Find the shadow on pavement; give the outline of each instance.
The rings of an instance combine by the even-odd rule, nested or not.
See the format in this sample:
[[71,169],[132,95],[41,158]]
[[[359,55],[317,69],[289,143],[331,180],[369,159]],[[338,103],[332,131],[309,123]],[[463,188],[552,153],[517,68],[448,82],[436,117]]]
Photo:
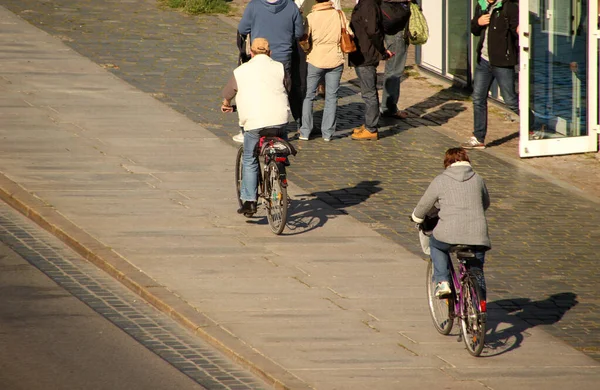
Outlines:
[[[468,95],[456,87],[450,87],[441,90],[423,101],[406,108],[405,110],[412,114],[440,125],[444,124],[461,113],[466,110],[465,103],[468,99]],[[438,107],[436,111],[431,111],[431,109]]]
[[[380,181],[362,181],[352,187],[347,187],[329,191],[321,191],[310,194],[302,194],[297,196],[298,200],[292,200],[289,212],[287,226],[282,235],[295,235],[305,233],[323,226],[330,218],[343,214],[347,214],[345,208],[359,204],[365,201],[373,194],[383,190],[379,187]],[[317,199],[301,199],[308,196],[319,198]],[[257,223],[266,223],[266,217],[264,222]]]
[[571,292],[550,295],[547,299],[539,301],[533,301],[528,298],[521,298],[500,300],[488,303],[488,310],[492,315],[488,316],[486,340],[486,357],[497,356],[520,347],[526,336],[525,334],[527,330],[540,325],[552,325],[560,321],[567,311],[578,305],[577,295]]
[[498,139],[494,140],[491,142],[486,144],[486,147],[490,147],[499,146],[516,138],[519,138],[519,132],[515,132],[513,133]]
[[367,200],[371,195],[382,191],[382,188],[378,186],[381,182],[377,180],[375,181],[362,181],[352,187],[347,187],[335,190],[314,192],[312,195],[316,196],[325,202],[330,206],[338,210],[342,210],[349,207],[359,204]]
[[300,200],[292,200],[290,208],[288,211],[288,219],[285,230],[283,231],[282,235],[287,236],[303,234],[323,226],[330,218],[334,218],[342,214],[341,211],[333,210],[318,199],[302,199]]

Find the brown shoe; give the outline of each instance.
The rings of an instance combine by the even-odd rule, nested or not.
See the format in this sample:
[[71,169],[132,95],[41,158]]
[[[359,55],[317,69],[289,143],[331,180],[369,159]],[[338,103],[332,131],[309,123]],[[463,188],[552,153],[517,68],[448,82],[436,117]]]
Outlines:
[[398,112],[392,113],[387,112],[382,114],[385,117],[396,119],[400,119],[400,120],[408,118],[409,114],[408,112],[399,110]]
[[364,130],[357,133],[355,133],[350,137],[354,140],[378,140],[378,132],[369,132],[368,130]]
[[366,128],[364,124],[359,127],[353,129],[353,134],[355,134],[359,133],[363,131],[366,131]]

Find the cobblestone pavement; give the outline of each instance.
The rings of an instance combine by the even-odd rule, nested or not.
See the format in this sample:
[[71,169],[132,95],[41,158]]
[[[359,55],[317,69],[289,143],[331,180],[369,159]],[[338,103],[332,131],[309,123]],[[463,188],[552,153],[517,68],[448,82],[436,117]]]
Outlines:
[[[600,247],[600,219],[598,205],[515,164],[486,151],[475,151],[470,153],[476,170],[486,179],[492,198],[492,205],[488,214],[494,248],[489,254],[486,267],[490,300],[516,313],[531,326],[539,326],[600,361],[600,310],[599,292],[600,268],[594,256]],[[58,0],[52,2],[32,0],[2,0],[0,4],[51,34],[60,37],[66,44],[141,90],[150,94],[232,143],[230,136],[237,132],[236,117],[222,115],[219,111],[219,93],[236,63],[235,28],[218,16],[190,17],[172,10],[161,10],[154,1]],[[328,144],[319,139],[297,144],[299,153],[292,163],[290,179],[309,193],[313,193],[332,206],[355,217],[390,239],[415,252],[419,252],[417,235],[407,218],[431,179],[442,170],[442,157],[446,148],[456,145],[456,140],[443,133],[444,125],[451,121],[471,121],[465,103],[441,87],[424,100],[410,105],[411,119],[398,123],[389,123],[382,128],[380,142],[352,142],[348,137],[352,128],[359,125],[362,102],[354,86],[346,81],[342,86],[339,104],[339,137]],[[407,83],[403,88],[403,95],[412,95]]]

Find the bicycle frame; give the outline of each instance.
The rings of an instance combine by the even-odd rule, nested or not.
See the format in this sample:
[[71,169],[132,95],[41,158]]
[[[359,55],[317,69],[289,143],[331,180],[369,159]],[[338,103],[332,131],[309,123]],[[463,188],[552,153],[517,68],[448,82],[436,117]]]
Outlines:
[[269,164],[271,161],[275,161],[279,170],[280,174],[281,181],[283,186],[287,186],[287,177],[286,173],[285,164],[286,158],[280,156],[275,153],[274,154],[268,153],[261,154],[260,152],[262,148],[267,137],[265,136],[261,136],[258,144],[257,144],[255,152],[259,163],[258,188],[258,197],[265,197],[265,176],[267,173]]
[[[294,147],[281,138],[276,136],[265,135],[260,137],[253,152],[254,156],[257,160],[258,164],[257,181],[257,192],[258,198],[265,207],[267,212],[267,218],[272,232],[278,235],[282,233],[286,225],[289,203],[289,199],[287,193],[287,183],[286,166],[289,165],[287,158],[288,155],[296,155],[296,151]],[[238,150],[236,161],[235,175],[238,203],[242,206],[240,195],[243,172],[243,165],[242,161],[244,149],[242,145]],[[244,215],[249,218],[255,213],[245,213]]]
[[467,272],[465,264],[466,260],[462,259],[458,259],[458,274],[456,271],[453,264],[452,260],[452,256],[450,256],[449,267],[452,283],[453,298],[454,306],[452,316],[452,318],[462,318],[464,315],[463,311],[464,303],[464,299],[463,286],[462,282],[467,275]]

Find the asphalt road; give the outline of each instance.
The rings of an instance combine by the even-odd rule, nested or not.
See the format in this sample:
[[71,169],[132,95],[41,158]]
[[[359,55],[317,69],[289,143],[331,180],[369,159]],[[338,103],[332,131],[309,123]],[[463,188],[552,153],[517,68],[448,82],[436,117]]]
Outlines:
[[0,242],[0,388],[9,390],[94,389],[116,390],[121,389],[205,389],[193,380],[147,349],[121,330],[66,291],[4,244]]

